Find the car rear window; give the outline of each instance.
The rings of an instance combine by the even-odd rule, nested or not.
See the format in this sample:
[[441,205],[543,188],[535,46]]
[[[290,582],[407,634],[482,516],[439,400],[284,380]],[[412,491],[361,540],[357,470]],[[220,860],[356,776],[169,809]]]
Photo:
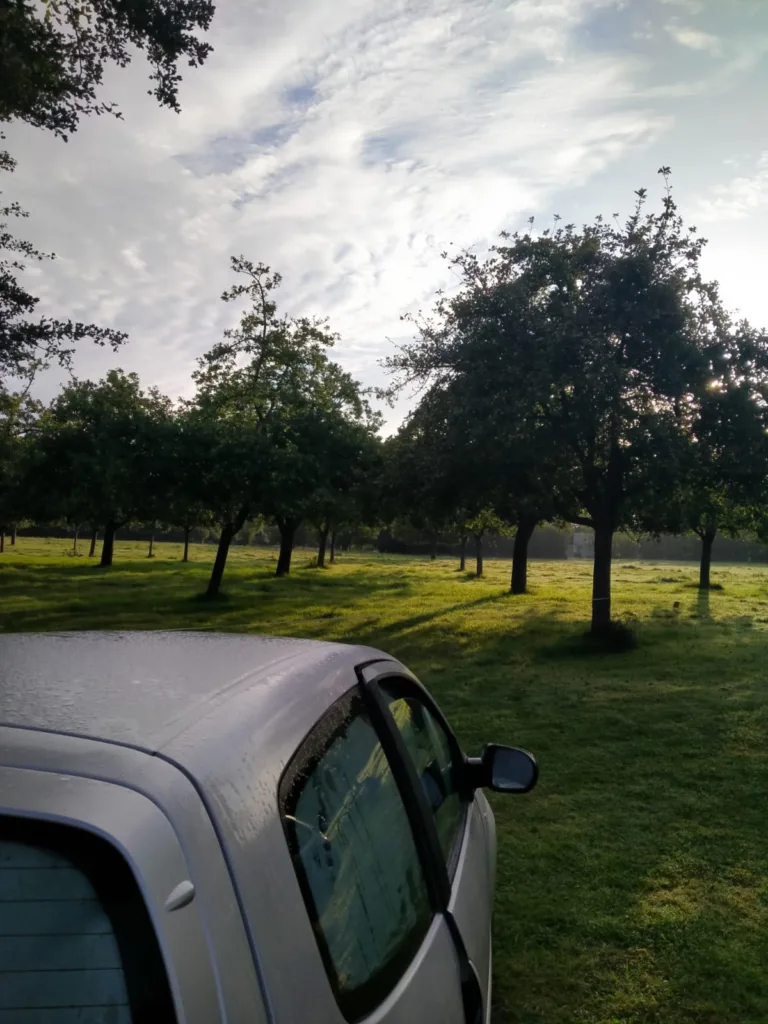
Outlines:
[[107,842],[80,829],[15,818],[0,818],[0,1024],[126,1024],[145,1021],[169,1024],[176,1021],[164,966],[152,924],[134,877],[121,855]]

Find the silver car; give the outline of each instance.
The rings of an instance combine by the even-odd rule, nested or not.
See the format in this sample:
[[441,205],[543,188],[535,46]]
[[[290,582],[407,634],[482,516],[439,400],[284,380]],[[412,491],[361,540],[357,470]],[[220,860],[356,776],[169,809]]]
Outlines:
[[529,753],[490,745],[479,758],[466,758],[434,701],[405,666],[374,648],[300,640],[181,632],[0,635],[0,1024],[103,1024],[196,1022],[428,1024],[481,1024],[489,1018],[491,979],[491,918],[496,846],[494,818],[480,787],[523,793],[535,784],[538,768]]

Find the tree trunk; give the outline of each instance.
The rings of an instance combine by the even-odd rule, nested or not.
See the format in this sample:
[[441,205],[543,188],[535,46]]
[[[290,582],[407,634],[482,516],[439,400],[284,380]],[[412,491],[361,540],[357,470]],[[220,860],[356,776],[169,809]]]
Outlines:
[[464,573],[466,566],[466,553],[467,537],[462,535],[460,543],[460,562],[459,571]]
[[611,621],[611,576],[612,544],[614,529],[613,524],[596,524],[594,530],[595,535],[594,550],[592,608],[591,633],[596,634],[609,628]]
[[218,596],[230,547],[234,536],[242,527],[248,515],[248,506],[243,506],[238,513],[234,521],[226,522],[222,527],[218,544],[217,551],[208,586],[204,595],[205,599],[213,599]]
[[329,560],[331,564],[335,563],[335,551],[337,534],[337,530],[334,528],[331,533],[330,554]]
[[190,525],[185,527],[184,546],[183,559],[182,559],[185,563],[189,561],[189,544],[191,529]]
[[537,524],[536,519],[521,518],[518,524],[514,541],[511,583],[511,594],[526,594],[527,588],[528,550],[529,542]]
[[14,523],[11,528],[11,532],[10,541],[11,546],[16,546],[17,530],[17,525]]
[[4,553],[5,547],[5,527],[0,526],[0,554]]
[[88,557],[94,557],[96,545],[98,537],[98,529],[94,527],[91,537],[89,553]]
[[78,552],[78,536],[79,532],[78,527],[74,528],[73,544],[72,551],[75,556]]
[[434,535],[431,546],[430,555],[430,560],[435,561],[437,558],[437,550],[438,536]]
[[700,565],[699,590],[710,590],[710,582],[711,560],[713,544],[715,537],[715,531],[708,530],[700,535],[702,543]]
[[482,534],[475,534],[476,569],[476,577],[483,577],[483,561],[482,538]]
[[102,567],[109,567],[113,564],[114,544],[116,529],[116,524],[112,521],[108,521],[105,526],[104,535],[100,565]]
[[205,595],[206,599],[212,599],[218,596],[232,539],[236,531],[233,523],[225,523],[221,529],[216,556],[209,582]]
[[154,557],[153,551],[154,541],[154,533],[150,536],[148,553],[147,557],[151,559]]
[[319,532],[319,543],[317,561],[318,568],[325,568],[325,560],[327,541],[329,530],[329,528],[326,524]]
[[281,537],[280,550],[275,574],[278,578],[289,574],[295,533],[298,524],[292,520],[277,521]]

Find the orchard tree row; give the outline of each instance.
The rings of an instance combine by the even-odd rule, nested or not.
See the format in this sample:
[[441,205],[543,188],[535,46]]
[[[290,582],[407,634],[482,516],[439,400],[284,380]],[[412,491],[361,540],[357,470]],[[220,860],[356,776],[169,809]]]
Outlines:
[[101,566],[112,565],[115,533],[132,522],[184,529],[187,541],[192,528],[207,526],[219,531],[218,550],[207,592],[211,598],[218,594],[232,540],[248,520],[264,516],[278,525],[281,543],[276,575],[288,574],[296,531],[301,523],[315,524],[321,539],[319,562],[323,565],[327,537],[341,526],[369,518],[370,484],[377,479],[379,417],[371,409],[358,383],[327,355],[335,339],[323,322],[279,316],[273,296],[281,278],[265,267],[237,257],[231,265],[241,281],[223,296],[226,302],[245,298],[249,304],[238,325],[200,359],[193,377],[197,390],[193,400],[176,404],[153,388],[143,390],[137,376],[113,369],[101,383],[74,380],[47,409],[22,394],[5,394],[3,460],[0,464],[0,520],[67,524],[73,529],[103,530]]

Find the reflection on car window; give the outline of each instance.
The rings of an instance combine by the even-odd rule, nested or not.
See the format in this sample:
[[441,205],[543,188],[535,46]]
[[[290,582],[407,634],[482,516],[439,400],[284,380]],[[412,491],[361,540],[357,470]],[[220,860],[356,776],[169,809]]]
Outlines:
[[442,726],[421,701],[411,696],[399,696],[399,686],[383,683],[381,688],[389,702],[389,707],[411,757],[433,814],[442,852],[448,864],[465,818],[460,796],[456,789],[454,764],[449,740]]
[[329,976],[342,1012],[351,1021],[372,1011],[394,987],[415,954],[430,924],[431,910],[411,830],[391,768],[360,700],[352,698],[341,716],[338,710],[309,737],[281,787],[283,816],[296,867]]

